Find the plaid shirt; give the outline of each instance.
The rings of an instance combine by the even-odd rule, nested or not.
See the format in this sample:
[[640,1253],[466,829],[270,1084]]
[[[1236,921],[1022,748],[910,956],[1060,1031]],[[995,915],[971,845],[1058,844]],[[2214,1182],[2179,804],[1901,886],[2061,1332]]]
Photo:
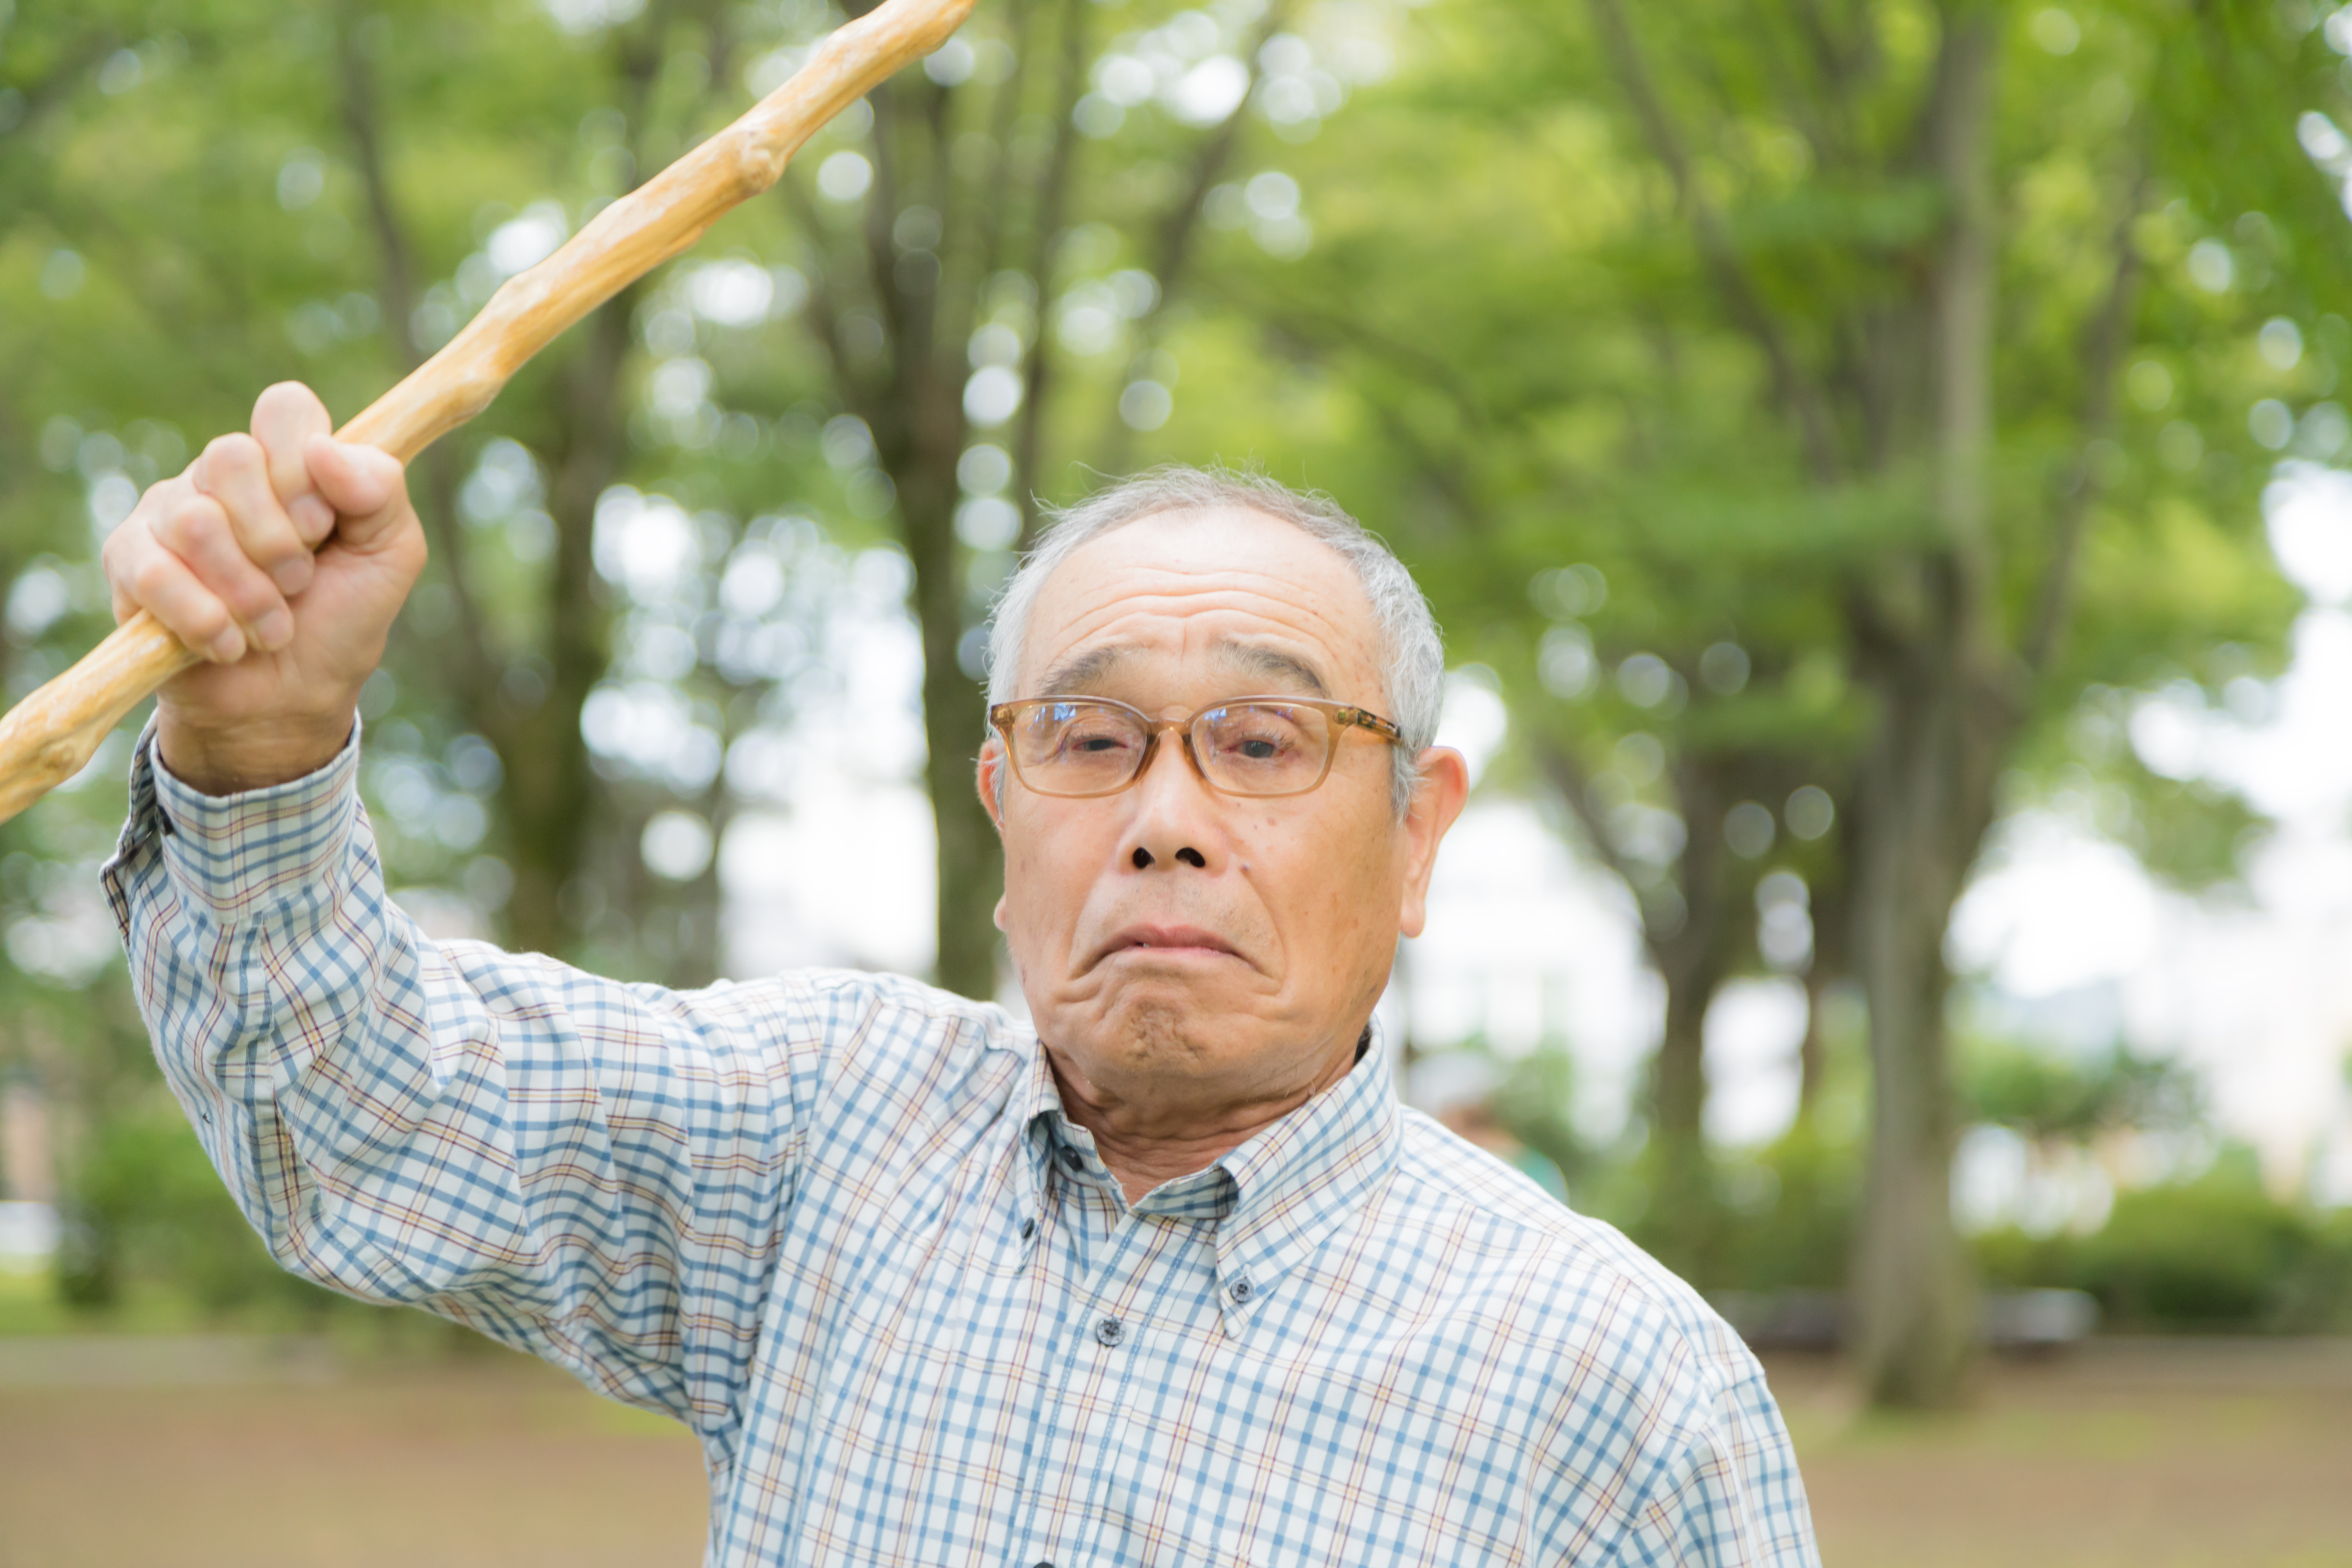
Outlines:
[[246,1214],[286,1266],[343,1292],[430,1309],[564,1366],[604,1394],[677,1417],[700,1437],[713,1490],[710,1564],[1218,1564],[1817,1563],[1806,1502],[1786,1433],[1756,1361],[1696,1295],[1619,1237],[1396,1101],[1382,1050],[1371,1049],[1343,1081],[1205,1169],[1128,1204],[1086,1130],[1066,1120],[1034,1033],[1003,1013],[898,977],[811,972],[687,993],[616,983],[474,942],[432,942],[389,900],[355,782],[358,742],[312,777],[223,800],[197,795],[138,753],[129,822],[105,878],[163,1070]]

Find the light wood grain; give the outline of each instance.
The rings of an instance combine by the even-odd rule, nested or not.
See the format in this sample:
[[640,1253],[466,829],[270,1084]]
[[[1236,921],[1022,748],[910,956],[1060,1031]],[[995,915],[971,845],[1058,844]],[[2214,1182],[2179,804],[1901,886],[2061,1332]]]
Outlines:
[[[606,207],[548,259],[503,284],[468,325],[436,354],[337,432],[340,439],[377,447],[404,462],[487,407],[516,371],[562,332],[644,273],[691,247],[718,217],[773,184],[794,153],[822,126],[891,74],[941,45],[970,12],[975,0],[891,0],[827,37],[799,72],[734,122],[628,195]],[[143,611],[121,626],[92,652],[0,718],[0,821],[14,816],[81,769],[113,726],[135,705],[199,658]]]

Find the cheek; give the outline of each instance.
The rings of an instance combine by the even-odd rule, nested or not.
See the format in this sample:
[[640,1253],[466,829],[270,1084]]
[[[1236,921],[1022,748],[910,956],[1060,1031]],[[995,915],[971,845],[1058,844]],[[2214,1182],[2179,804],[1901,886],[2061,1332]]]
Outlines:
[[1399,910],[1393,854],[1378,823],[1362,824],[1349,820],[1286,824],[1272,818],[1263,823],[1260,840],[1241,852],[1242,868],[1272,909],[1295,962],[1305,960],[1300,971],[1349,984],[1369,963],[1387,962]]
[[1015,926],[1049,932],[1075,921],[1117,838],[1117,824],[1095,822],[1076,814],[1045,822],[1034,813],[1008,816],[1005,838],[1005,888],[1010,912]]

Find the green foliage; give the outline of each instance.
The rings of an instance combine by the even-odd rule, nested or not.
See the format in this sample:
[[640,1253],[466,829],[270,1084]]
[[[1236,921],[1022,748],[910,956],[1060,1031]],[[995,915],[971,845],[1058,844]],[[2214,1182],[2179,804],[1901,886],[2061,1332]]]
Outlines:
[[2094,1234],[2034,1237],[2009,1227],[1978,1237],[1977,1260],[1988,1282],[2011,1287],[2057,1287],[2084,1289],[2099,1300],[2108,1330],[2206,1332],[2340,1331],[2352,1327],[2352,1210],[2321,1214],[2273,1197],[2260,1185],[2251,1152],[2234,1148],[2196,1179],[2124,1192],[2103,1226]]
[[[1921,0],[1835,8],[1723,1],[1624,10],[1688,172],[1671,169],[1588,5],[1464,0],[1439,7],[1024,4],[977,12],[960,63],[915,73],[815,141],[780,190],[558,345],[416,476],[436,555],[370,700],[370,791],[393,879],[509,935],[630,975],[698,980],[716,963],[717,876],[656,877],[637,847],[653,813],[690,811],[713,828],[792,794],[758,775],[804,701],[845,680],[827,620],[875,578],[914,595],[941,689],[928,744],[942,771],[966,763],[973,624],[1011,563],[1000,510],[1071,495],[1131,458],[1223,457],[1331,489],[1402,549],[1434,597],[1455,659],[1488,665],[1511,707],[1513,745],[1491,777],[1552,795],[1639,897],[1651,952],[1687,1017],[1739,970],[1843,973],[1857,765],[1875,721],[1865,646],[1916,623],[1922,561],[1950,545],[1936,504],[1917,304],[1953,207],[1918,153],[1941,15]],[[99,637],[109,619],[92,554],[125,492],[173,472],[271,380],[299,374],[348,415],[449,333],[496,281],[492,243],[530,211],[569,228],[709,129],[835,15],[810,1],[657,0],[616,26],[567,32],[541,6],[425,0],[380,12],[221,0],[0,4],[0,683],[20,696]],[[2295,143],[2296,114],[2345,113],[2341,65],[2300,5],[2074,5],[2061,49],[2030,8],[2003,10],[1990,147],[1999,195],[1982,646],[2012,646],[2041,614],[2073,519],[2084,529],[2063,637],[2014,691],[2013,799],[2071,800],[2163,878],[2193,889],[2228,880],[2259,824],[2218,785],[2151,773],[2126,742],[2129,705],[2159,688],[2214,694],[2277,668],[2294,601],[2264,549],[2256,497],[2276,457],[2339,458],[2352,277],[2335,176]],[[33,1063],[86,1135],[87,1290],[185,1269],[198,1296],[235,1307],[256,1248],[131,1085],[150,1081],[92,879],[121,811],[119,740],[91,776],[0,829],[0,1063]],[[1727,1281],[1829,1283],[1842,1272],[1860,1137],[1811,1125],[1761,1157],[1701,1173],[1692,1257]],[[1214,11],[1215,47],[1251,65],[1306,48],[1316,114],[1276,121],[1256,97],[1224,128],[1091,95],[1095,63]],[[2126,1057],[2066,1067],[1990,1048],[1965,1052],[1971,1113],[2059,1139],[2154,1116],[2179,1089]],[[1566,1117],[1569,1057],[1548,1052],[1513,1069],[1501,1111],[1601,1212],[1660,1225],[1648,1168],[1586,1149]],[[692,562],[659,594],[593,568],[596,500],[616,484],[672,504]],[[959,489],[963,376],[1007,353],[1028,377],[1005,480]],[[669,744],[586,746],[585,705],[625,696]],[[974,952],[989,945],[986,843],[960,794],[963,839]],[[1328,43],[1356,11],[1397,71],[1350,76]],[[814,171],[836,154],[866,160],[871,195],[820,195]],[[1785,374],[1720,283],[1727,263],[1784,342]],[[709,266],[767,279],[761,310],[729,307]],[[1827,409],[1818,458],[1797,426],[1790,377]],[[1164,426],[1113,413],[1133,388],[1174,403]],[[1769,879],[1787,937],[1768,950],[1758,900]],[[2124,307],[2113,352],[2094,352],[2108,300]],[[1716,213],[1726,254],[1710,257],[1692,223]]]
[[2183,1130],[2198,1123],[2202,1114],[2201,1085],[2193,1073],[2173,1059],[2141,1057],[2117,1043],[2100,1054],[2085,1057],[2011,1041],[1977,1038],[1965,1041],[1961,1051],[1960,1101],[1967,1120],[2006,1126],[2030,1141],[2084,1143],[2100,1132],[2125,1128],[2154,1131]]
[[179,1292],[202,1317],[316,1317],[341,1300],[280,1269],[230,1198],[176,1105],[165,1100],[152,1100],[109,1121],[97,1131],[76,1174],[66,1249],[59,1268],[60,1289],[70,1302],[86,1309],[109,1309],[141,1290]]
[[1726,1267],[1712,1287],[1753,1291],[1843,1289],[1848,1277],[1862,1188],[1862,1149],[1859,1141],[1828,1136],[1813,1120],[1801,1121],[1757,1158],[1749,1173],[1734,1173],[1734,1196],[1755,1194],[1744,1205],[1735,1205],[1736,1223],[1729,1228]]

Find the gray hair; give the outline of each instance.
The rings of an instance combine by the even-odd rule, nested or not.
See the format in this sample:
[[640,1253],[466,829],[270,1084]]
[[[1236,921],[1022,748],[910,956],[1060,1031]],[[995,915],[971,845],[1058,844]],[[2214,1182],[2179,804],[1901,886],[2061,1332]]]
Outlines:
[[1434,742],[1444,702],[1444,662],[1442,640],[1431,607],[1411,574],[1383,541],[1362,526],[1326,494],[1297,491],[1262,474],[1166,464],[1119,482],[1068,508],[1052,510],[1052,521],[1010,578],[992,611],[988,646],[988,702],[1014,700],[1030,620],[1045,581],[1076,551],[1096,538],[1159,513],[1223,508],[1247,510],[1292,525],[1339,553],[1351,566],[1370,602],[1381,633],[1387,717],[1402,731],[1403,743],[1393,748],[1392,797],[1400,816],[1408,809],[1418,779],[1417,757]]

